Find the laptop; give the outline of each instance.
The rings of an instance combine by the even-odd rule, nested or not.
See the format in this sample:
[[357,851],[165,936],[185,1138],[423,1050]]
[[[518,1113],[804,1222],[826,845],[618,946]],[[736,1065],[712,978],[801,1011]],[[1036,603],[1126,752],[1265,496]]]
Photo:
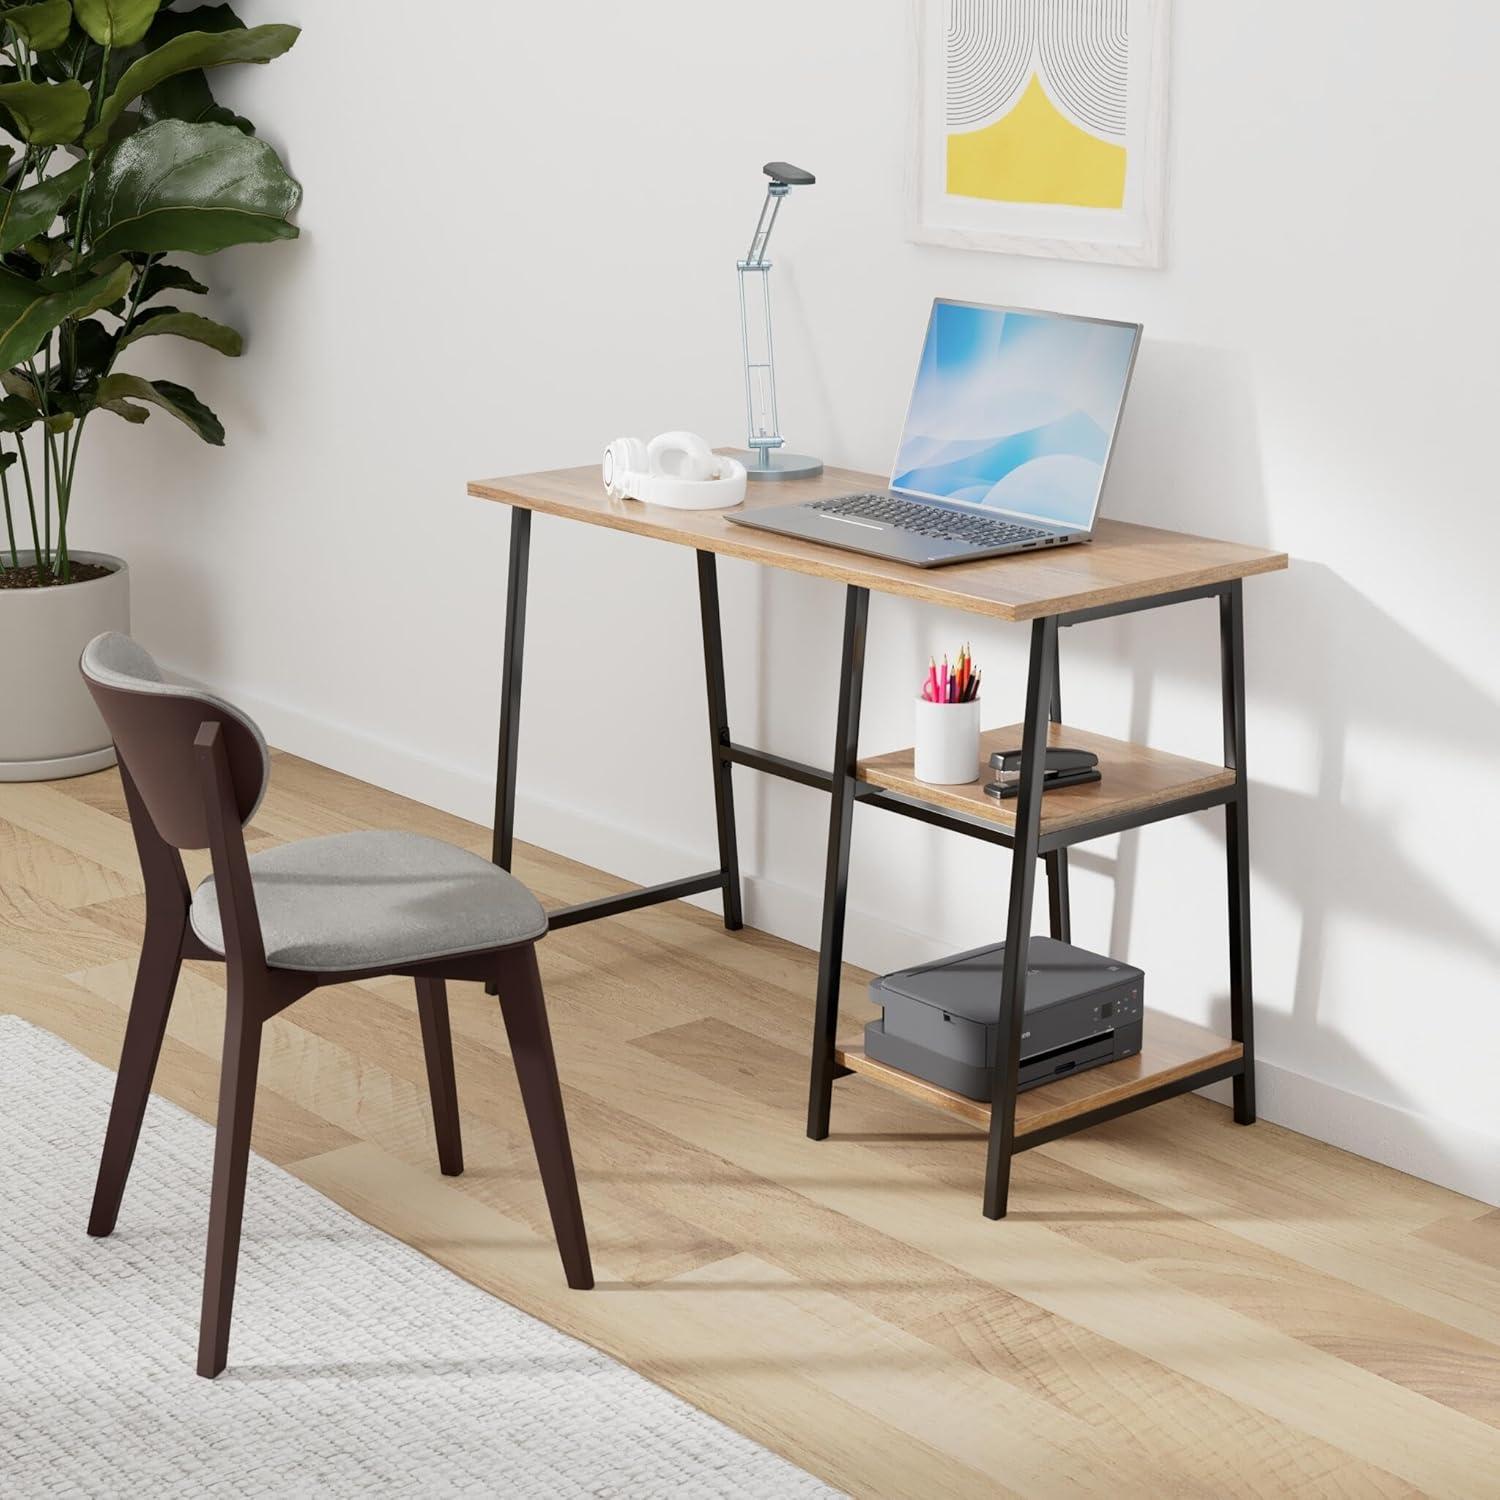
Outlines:
[[738,512],[725,517],[734,524],[786,534],[926,568],[1090,539],[1142,330],[1138,324],[938,299],[932,308],[913,391],[888,489]]

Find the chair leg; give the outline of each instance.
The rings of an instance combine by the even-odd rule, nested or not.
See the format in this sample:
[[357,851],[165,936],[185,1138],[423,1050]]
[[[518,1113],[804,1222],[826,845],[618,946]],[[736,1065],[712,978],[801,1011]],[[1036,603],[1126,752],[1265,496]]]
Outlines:
[[114,1229],[142,1124],[180,970],[180,953],[186,923],[185,912],[177,922],[148,922],[138,966],[87,1232],[96,1237],[108,1236]]
[[260,1006],[251,1004],[232,975],[225,1030],[197,1371],[199,1375],[212,1379],[225,1368],[235,1285],[261,1037]]
[[534,944],[500,953],[498,979],[503,1016],[559,1250],[569,1287],[589,1290],[594,1282],[584,1223]]
[[441,978],[417,978],[415,982],[440,1169],[444,1175],[457,1176],[464,1171],[449,1014],[445,983]]

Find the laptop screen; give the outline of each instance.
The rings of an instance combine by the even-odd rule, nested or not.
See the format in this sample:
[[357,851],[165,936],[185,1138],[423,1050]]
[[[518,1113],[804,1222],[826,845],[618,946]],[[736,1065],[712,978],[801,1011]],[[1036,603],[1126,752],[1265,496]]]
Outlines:
[[1141,331],[1139,325],[939,300],[933,306],[890,488],[908,494],[981,506],[1071,528],[1091,530]]

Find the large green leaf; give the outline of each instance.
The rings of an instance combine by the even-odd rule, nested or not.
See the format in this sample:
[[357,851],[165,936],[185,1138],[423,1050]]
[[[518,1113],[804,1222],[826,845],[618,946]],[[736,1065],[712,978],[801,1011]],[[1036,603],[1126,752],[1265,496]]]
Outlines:
[[160,0],[73,0],[73,8],[80,25],[93,41],[102,47],[119,48],[135,45],[145,36],[160,6]]
[[34,408],[39,410],[39,399],[36,387],[27,376],[16,370],[0,370],[0,386],[10,395],[24,400]]
[[38,420],[39,412],[34,406],[18,396],[8,395],[0,403],[0,432],[9,433],[16,433],[27,430]]
[[8,252],[34,236],[46,232],[63,207],[82,187],[88,175],[88,163],[80,162],[68,169],[11,194],[0,188],[0,253]]
[[73,142],[82,132],[90,106],[90,96],[84,85],[74,80],[57,83],[42,83],[19,80],[0,84],[0,105],[9,113],[21,138],[33,146],[53,146]]
[[255,134],[254,124],[249,120],[215,101],[206,74],[201,70],[192,70],[172,77],[145,93],[139,101],[139,111],[142,121],[149,123],[164,119],[173,119],[230,125],[248,135]]
[[[62,81],[72,78],[89,80],[92,87],[99,74],[100,51],[81,30],[75,27],[58,47],[36,55],[32,60],[30,75],[34,80]],[[85,60],[91,52],[95,60],[91,70],[85,66]]]
[[117,373],[105,378],[99,385],[96,399],[101,406],[123,400],[148,402],[175,416],[191,428],[206,442],[218,446],[224,444],[224,429],[218,418],[187,388],[165,380],[151,381],[133,374]]
[[243,29],[244,23],[229,3],[200,5],[187,10],[166,9],[159,12],[147,37],[147,47],[155,47],[176,36],[188,32],[218,32]]
[[[204,71],[197,69],[173,76],[141,96],[139,113],[147,124],[163,118],[231,124],[248,134],[255,134],[251,122],[216,103]],[[124,58],[120,68],[113,73],[101,97],[109,96],[128,65],[186,33],[216,33],[245,30],[245,24],[229,4],[207,4],[187,10],[163,9],[159,11],[141,46],[118,55]],[[81,71],[79,77],[93,76]]]
[[[216,102],[204,70],[196,69],[175,75],[147,91],[140,99],[140,115],[147,124],[162,119],[175,119],[231,125],[248,135],[255,134],[253,123]],[[145,50],[155,49],[188,32],[215,33],[244,30],[244,24],[229,4],[198,6],[188,11],[163,10],[159,13],[146,38]]]
[[39,0],[39,3],[22,5],[6,12],[2,20],[11,27],[37,52],[49,51],[59,46],[67,39],[71,27],[73,11],[69,0]]
[[268,143],[246,136],[230,126],[166,120],[152,124],[117,142],[100,159],[88,211],[88,229],[94,254],[117,250],[211,254],[232,245],[296,237],[298,230],[287,219],[301,198],[301,190]]
[[32,357],[52,330],[69,317],[84,317],[124,295],[132,280],[132,268],[124,263],[107,274],[87,278],[65,288],[52,289],[45,285],[0,268],[0,367],[9,368]]
[[163,308],[143,315],[131,329],[119,339],[121,349],[146,337],[157,335],[174,335],[200,343],[228,356],[239,356],[243,349],[243,337],[237,330],[200,315],[171,308]]
[[277,24],[217,32],[189,32],[179,35],[130,65],[121,76],[113,93],[104,101],[97,122],[84,139],[84,145],[92,150],[106,143],[114,121],[130,103],[176,74],[238,63],[265,63],[285,53],[296,41],[300,33],[298,27]]
[[100,409],[108,411],[121,417],[132,424],[142,424],[151,416],[148,409],[123,399],[96,401],[95,405]]
[[198,295],[207,294],[209,288],[194,277],[184,268],[154,260],[145,271],[137,297],[138,303],[144,303],[165,291],[183,291]]

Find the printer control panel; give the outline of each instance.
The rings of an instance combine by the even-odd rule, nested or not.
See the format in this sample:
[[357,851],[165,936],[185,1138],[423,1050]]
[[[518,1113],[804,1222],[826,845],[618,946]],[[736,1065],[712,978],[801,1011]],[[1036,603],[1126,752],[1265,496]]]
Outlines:
[[1142,1023],[1142,1000],[1140,983],[1123,986],[1107,998],[1097,1002],[1094,1008],[1094,1020],[1100,1031],[1115,1031],[1119,1058],[1127,1058],[1140,1050],[1140,1027]]
[[1097,1021],[1116,1027],[1140,1021],[1143,1016],[1140,985],[1132,985],[1129,989],[1097,1004],[1094,1009],[1094,1016]]

